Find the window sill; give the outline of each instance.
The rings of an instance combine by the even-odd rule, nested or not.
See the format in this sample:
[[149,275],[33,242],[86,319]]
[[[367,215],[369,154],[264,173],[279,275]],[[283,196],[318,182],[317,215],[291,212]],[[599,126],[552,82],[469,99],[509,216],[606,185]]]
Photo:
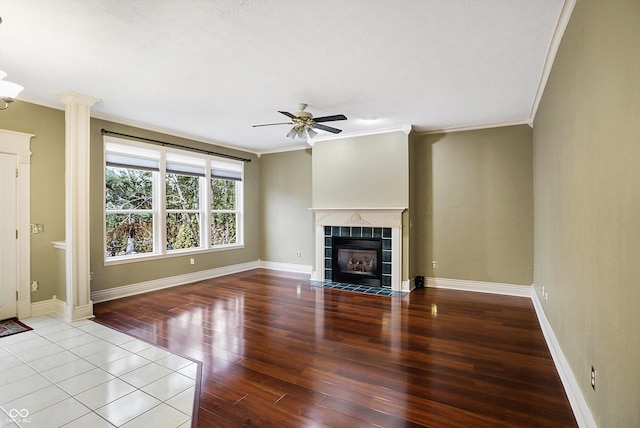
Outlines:
[[128,256],[119,256],[107,259],[104,260],[104,266],[109,266],[132,263],[149,261],[177,257],[185,257],[200,254],[214,253],[215,252],[240,249],[244,248],[244,244],[230,244],[228,245],[218,246],[214,248],[204,249],[190,249],[176,250],[163,254],[152,253],[146,254],[140,254]]

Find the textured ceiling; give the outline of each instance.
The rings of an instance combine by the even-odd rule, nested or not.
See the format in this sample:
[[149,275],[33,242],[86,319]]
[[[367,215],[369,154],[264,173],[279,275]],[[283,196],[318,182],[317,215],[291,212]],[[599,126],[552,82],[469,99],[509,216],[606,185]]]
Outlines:
[[474,127],[529,121],[564,0],[127,0],[0,0],[0,67],[8,73],[7,79],[26,87],[18,99],[50,105],[61,105],[54,95],[69,89],[102,99],[91,109],[97,116],[259,152],[282,150],[302,144],[285,137],[291,126],[251,127],[255,124],[288,121],[277,110],[296,112],[298,103],[305,102],[315,116],[345,113],[347,121],[326,123],[344,130],[346,135],[411,126],[420,131]]

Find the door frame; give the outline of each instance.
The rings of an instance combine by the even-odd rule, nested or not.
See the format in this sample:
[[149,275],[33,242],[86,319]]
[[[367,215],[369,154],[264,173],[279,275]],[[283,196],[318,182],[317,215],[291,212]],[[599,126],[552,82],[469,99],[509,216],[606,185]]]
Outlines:
[[0,152],[17,156],[17,226],[18,230],[17,249],[17,285],[18,297],[17,308],[17,318],[27,318],[31,316],[30,268],[30,158],[31,154],[30,147],[30,140],[35,135],[0,129]]

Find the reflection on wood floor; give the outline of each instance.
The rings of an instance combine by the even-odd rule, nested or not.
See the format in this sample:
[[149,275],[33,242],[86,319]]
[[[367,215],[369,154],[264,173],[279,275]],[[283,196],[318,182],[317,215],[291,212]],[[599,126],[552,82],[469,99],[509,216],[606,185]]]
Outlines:
[[438,289],[418,289],[404,297],[376,296],[307,285],[308,276],[259,269],[94,305],[96,320],[177,353],[203,362],[198,418],[198,427],[280,426],[291,427],[573,427],[577,426],[538,323],[531,300],[524,298]]

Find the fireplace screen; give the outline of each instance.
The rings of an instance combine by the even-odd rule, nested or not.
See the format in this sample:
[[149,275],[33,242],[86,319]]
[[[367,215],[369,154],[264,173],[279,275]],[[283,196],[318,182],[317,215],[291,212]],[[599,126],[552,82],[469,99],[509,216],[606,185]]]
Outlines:
[[380,286],[381,282],[381,272],[380,265],[382,261],[381,250],[382,252],[382,244],[381,239],[373,238],[361,238],[333,237],[332,250],[333,254],[332,261],[332,277],[334,281],[367,285]]
[[341,273],[348,273],[358,275],[375,276],[377,268],[377,256],[376,251],[368,250],[355,250],[343,248],[338,250],[337,262]]

